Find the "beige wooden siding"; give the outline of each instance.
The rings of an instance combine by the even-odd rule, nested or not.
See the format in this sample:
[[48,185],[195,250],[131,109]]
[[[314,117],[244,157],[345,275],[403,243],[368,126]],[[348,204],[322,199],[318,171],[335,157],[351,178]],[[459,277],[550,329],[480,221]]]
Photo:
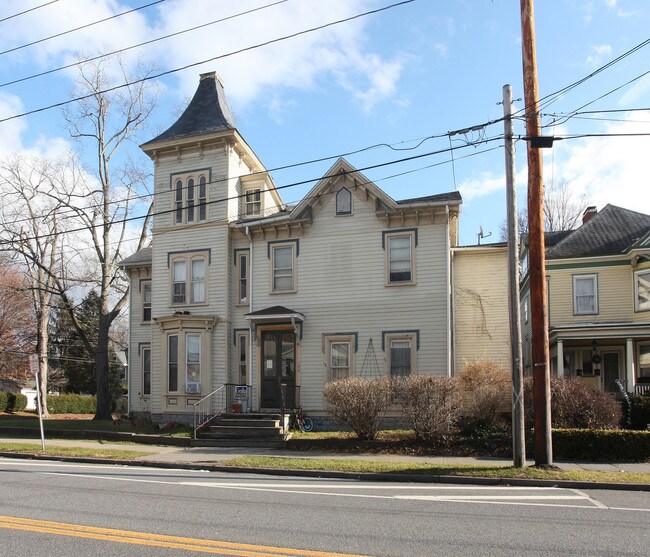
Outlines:
[[479,359],[488,359],[510,371],[511,367],[509,332],[507,257],[507,248],[485,248],[454,250],[453,263],[454,272],[455,362],[455,373],[460,373],[466,363]]
[[[625,265],[567,269],[558,269],[548,268],[549,306],[549,322],[550,326],[575,323],[630,321],[634,319],[634,295],[631,266]],[[597,275],[598,301],[598,313],[594,315],[575,315],[573,305],[573,275]]]
[[151,343],[152,329],[155,325],[142,323],[142,303],[141,280],[150,278],[150,273],[145,269],[130,271],[129,309],[129,377],[130,411],[149,411],[149,402],[141,397],[142,389],[142,361],[140,348],[146,343]]
[[[418,245],[416,249],[416,286],[385,287],[385,253],[382,247],[382,231],[388,230],[385,219],[376,217],[373,200],[365,200],[355,194],[353,200],[353,216],[336,216],[334,194],[324,197],[321,205],[314,210],[313,224],[304,228],[304,234],[293,236],[299,240],[299,255],[297,259],[297,292],[284,294],[271,294],[270,267],[267,241],[275,238],[256,236],[253,258],[254,273],[253,282],[254,311],[278,304],[305,314],[300,363],[301,402],[310,412],[323,409],[322,394],[326,375],[322,336],[326,333],[358,333],[358,351],[354,354],[356,374],[362,375],[377,366],[382,374],[386,373],[385,354],[382,350],[382,331],[419,330],[420,348],[417,354],[418,371],[424,373],[447,374],[446,252],[444,216],[433,226],[427,217],[418,222]],[[373,365],[363,368],[363,361],[372,337],[374,349]],[[407,222],[389,229],[416,228],[416,222]],[[239,327],[244,323],[236,316],[235,322]]]

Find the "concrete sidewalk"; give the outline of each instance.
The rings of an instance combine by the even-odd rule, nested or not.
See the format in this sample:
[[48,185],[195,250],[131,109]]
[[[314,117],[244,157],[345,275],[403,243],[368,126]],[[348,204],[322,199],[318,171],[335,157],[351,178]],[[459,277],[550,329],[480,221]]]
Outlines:
[[[163,462],[166,466],[179,465],[194,465],[199,466],[220,465],[233,458],[244,456],[290,457],[310,459],[332,459],[419,463],[478,466],[511,466],[513,460],[487,457],[416,456],[389,454],[346,453],[315,451],[292,451],[283,449],[250,447],[180,447],[164,445],[143,445],[121,444],[108,442],[79,440],[46,440],[46,447],[70,447],[140,451],[153,453],[147,456],[135,457],[134,461],[154,464]],[[613,463],[567,462],[560,461],[553,463],[562,470],[582,470],[615,472],[620,471],[640,473],[650,473],[650,463]],[[0,438],[0,442],[7,443],[40,444],[40,439]],[[533,465],[535,461],[528,461],[527,464]]]

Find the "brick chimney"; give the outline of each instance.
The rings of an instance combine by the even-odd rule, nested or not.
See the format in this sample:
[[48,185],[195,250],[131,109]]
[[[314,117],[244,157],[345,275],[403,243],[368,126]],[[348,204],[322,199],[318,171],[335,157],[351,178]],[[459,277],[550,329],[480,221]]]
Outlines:
[[598,213],[596,206],[590,206],[585,209],[585,210],[582,217],[582,224],[586,223]]

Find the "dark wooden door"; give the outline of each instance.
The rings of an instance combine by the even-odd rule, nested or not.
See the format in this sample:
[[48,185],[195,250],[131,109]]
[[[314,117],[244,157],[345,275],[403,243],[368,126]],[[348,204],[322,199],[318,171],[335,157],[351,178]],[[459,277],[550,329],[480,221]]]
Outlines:
[[294,333],[287,331],[267,331],[262,333],[262,399],[261,404],[263,408],[281,408],[281,385],[285,385],[285,408],[293,408],[295,404],[296,366],[296,342]]

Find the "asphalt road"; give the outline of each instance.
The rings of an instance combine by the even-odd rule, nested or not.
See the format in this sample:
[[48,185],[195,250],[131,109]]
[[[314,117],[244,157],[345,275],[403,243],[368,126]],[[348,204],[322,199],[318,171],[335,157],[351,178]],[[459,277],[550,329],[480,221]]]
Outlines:
[[650,548],[650,493],[563,489],[429,485],[232,474],[0,459],[0,555],[16,557],[37,555],[51,557],[88,556],[181,556],[204,555],[325,557],[329,553],[382,556],[602,556],[647,556]]

